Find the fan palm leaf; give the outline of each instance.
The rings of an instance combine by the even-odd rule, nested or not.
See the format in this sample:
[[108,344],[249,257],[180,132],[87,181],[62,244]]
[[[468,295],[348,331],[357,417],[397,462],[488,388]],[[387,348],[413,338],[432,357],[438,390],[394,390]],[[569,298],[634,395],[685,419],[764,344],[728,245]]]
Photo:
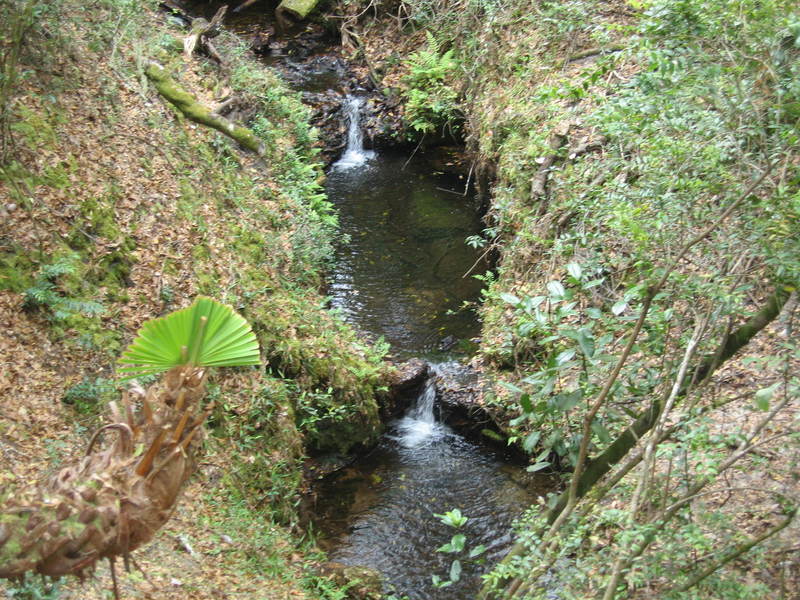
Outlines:
[[129,377],[163,372],[180,365],[203,366],[240,366],[260,364],[259,345],[250,325],[230,307],[209,298],[201,296],[189,307],[148,322],[140,330],[136,338],[123,354],[119,362],[124,366],[118,370]]

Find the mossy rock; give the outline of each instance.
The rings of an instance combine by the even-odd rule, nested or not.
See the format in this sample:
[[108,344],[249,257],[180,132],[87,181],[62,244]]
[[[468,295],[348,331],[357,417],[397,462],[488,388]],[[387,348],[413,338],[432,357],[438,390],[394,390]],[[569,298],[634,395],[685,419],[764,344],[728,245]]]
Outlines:
[[307,444],[315,451],[322,453],[348,453],[358,446],[365,447],[374,444],[381,432],[380,422],[372,414],[368,415],[359,414],[353,416],[346,420],[322,420],[317,423],[314,431],[307,432]]

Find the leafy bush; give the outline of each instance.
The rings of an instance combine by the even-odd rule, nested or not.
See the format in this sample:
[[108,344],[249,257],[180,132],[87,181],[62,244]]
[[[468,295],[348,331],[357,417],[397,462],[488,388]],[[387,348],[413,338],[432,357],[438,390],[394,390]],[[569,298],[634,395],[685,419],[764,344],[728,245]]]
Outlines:
[[10,599],[19,600],[57,600],[60,596],[60,584],[58,581],[46,582],[44,578],[33,575],[27,575],[23,580],[12,584],[7,584],[5,591],[5,597]]
[[101,408],[116,396],[116,386],[112,380],[99,377],[93,378],[86,376],[78,383],[66,389],[62,398],[63,403],[73,406],[78,413],[85,414],[95,414],[99,412]]

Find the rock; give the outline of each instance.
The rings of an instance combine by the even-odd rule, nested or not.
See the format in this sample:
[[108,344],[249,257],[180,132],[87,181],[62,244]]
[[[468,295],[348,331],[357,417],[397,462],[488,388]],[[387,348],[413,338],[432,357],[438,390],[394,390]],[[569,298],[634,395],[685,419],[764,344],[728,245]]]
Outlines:
[[448,335],[439,342],[438,349],[441,351],[447,351],[455,347],[459,340],[454,335]]
[[430,375],[430,365],[422,359],[412,359],[394,366],[396,371],[387,382],[388,391],[379,397],[381,416],[384,421],[388,421],[398,417],[409,407],[424,383]]
[[383,576],[376,570],[361,566],[351,566],[332,561],[324,563],[320,566],[320,572],[324,575],[329,577],[333,582],[342,587],[347,587],[347,599],[352,600],[378,600],[382,599]]
[[269,54],[271,51],[270,45],[273,37],[274,31],[270,30],[258,31],[251,37],[250,44],[251,50],[256,54],[264,55],[265,54]]
[[421,359],[415,358],[397,365],[397,373],[393,379],[389,382],[389,387],[392,393],[399,394],[409,391],[421,385],[428,376],[430,371],[428,363]]
[[453,362],[443,364],[438,367],[436,380],[437,396],[443,420],[451,427],[467,438],[508,450],[506,436],[498,425],[495,417],[482,401],[483,384],[475,370],[471,366]]

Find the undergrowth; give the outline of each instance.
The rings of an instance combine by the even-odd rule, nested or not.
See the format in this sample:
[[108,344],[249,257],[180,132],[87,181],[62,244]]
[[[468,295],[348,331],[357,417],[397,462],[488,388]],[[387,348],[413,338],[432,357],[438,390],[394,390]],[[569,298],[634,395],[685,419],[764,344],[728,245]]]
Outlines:
[[[232,392],[216,393],[212,423],[218,442],[235,448],[222,488],[225,500],[214,506],[224,523],[254,545],[240,555],[240,567],[261,576],[287,578],[286,559],[302,547],[286,527],[296,525],[302,460],[307,450],[345,452],[376,438],[380,428],[375,397],[385,380],[384,348],[370,346],[328,310],[320,293],[322,274],[331,259],[338,219],[322,188],[315,131],[308,124],[308,110],[275,73],[250,59],[242,42],[224,32],[214,41],[230,63],[228,75],[202,56],[187,62],[181,55],[182,28],[158,15],[157,1],[106,0],[90,5],[74,1],[5,0],[0,36],[0,129],[4,222],[0,231],[0,290],[28,308],[26,327],[41,327],[57,351],[69,357],[68,378],[56,395],[82,419],[95,415],[116,392],[102,373],[110,372],[119,349],[143,319],[184,304],[201,292],[236,307],[253,325],[267,363],[262,372],[238,372]],[[186,123],[152,91],[143,72],[148,60],[159,61],[206,103],[223,93],[237,94],[246,124],[265,142],[263,159],[245,155],[226,137]],[[71,138],[73,120],[90,128],[102,152],[91,166]],[[337,597],[333,586],[309,574],[308,588],[321,597]],[[87,85],[95,95],[77,115],[73,95]],[[104,159],[119,150],[125,174]],[[282,552],[272,543],[284,538],[292,551]]]

